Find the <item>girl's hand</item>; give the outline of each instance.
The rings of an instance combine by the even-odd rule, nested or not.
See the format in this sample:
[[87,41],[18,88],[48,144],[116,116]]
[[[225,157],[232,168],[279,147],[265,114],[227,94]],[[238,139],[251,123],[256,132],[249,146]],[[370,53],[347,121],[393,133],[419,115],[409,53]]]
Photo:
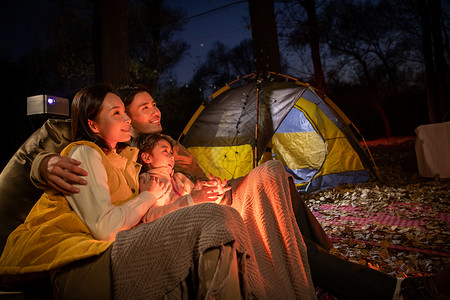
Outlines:
[[215,177],[211,172],[209,176],[210,180],[204,183],[205,186],[215,186],[217,191],[219,195],[223,196],[224,193],[232,189],[230,188],[232,187],[226,187],[227,185],[227,180],[225,179],[222,180],[221,178],[217,177]]
[[205,184],[201,182],[197,182],[194,188],[190,194],[192,198],[194,203],[213,202],[218,200],[219,199],[219,195],[217,191],[215,186],[206,186]]
[[[231,190],[231,187],[226,187],[227,183],[226,179],[222,180],[222,179],[218,177],[214,177],[212,173],[210,173],[210,180],[202,183],[202,185],[205,190],[207,187],[210,194],[209,201],[214,201],[218,203],[223,199],[225,192]],[[215,196],[213,197],[210,195],[214,194]]]
[[141,176],[140,180],[140,191],[147,191],[151,193],[157,198],[161,197],[164,193],[165,192],[167,187],[167,183],[164,183],[160,181],[157,177],[150,176],[146,178]]

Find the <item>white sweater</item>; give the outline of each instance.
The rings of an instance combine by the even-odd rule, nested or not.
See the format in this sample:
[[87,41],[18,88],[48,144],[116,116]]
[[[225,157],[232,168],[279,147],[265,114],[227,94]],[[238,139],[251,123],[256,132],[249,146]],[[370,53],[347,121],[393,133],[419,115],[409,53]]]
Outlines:
[[[82,145],[72,148],[68,156],[82,162],[80,166],[90,174],[86,177],[87,185],[76,185],[80,190],[78,194],[66,195],[66,198],[73,209],[89,229],[95,239],[109,241],[114,241],[116,234],[120,231],[130,229],[139,223],[150,207],[156,203],[156,199],[154,195],[146,191],[140,193],[137,197],[130,200],[119,206],[116,206],[111,203],[110,193],[107,180],[107,174],[102,162],[102,158],[98,151],[86,145]],[[113,151],[109,155],[120,155]]]

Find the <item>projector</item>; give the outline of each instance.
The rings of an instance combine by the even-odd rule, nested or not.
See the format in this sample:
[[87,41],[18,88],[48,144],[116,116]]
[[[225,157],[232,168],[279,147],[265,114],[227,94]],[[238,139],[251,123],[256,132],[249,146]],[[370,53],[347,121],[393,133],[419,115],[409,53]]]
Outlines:
[[69,99],[54,96],[46,95],[38,95],[34,96],[27,97],[27,116],[38,115],[48,115],[54,117],[69,117]]

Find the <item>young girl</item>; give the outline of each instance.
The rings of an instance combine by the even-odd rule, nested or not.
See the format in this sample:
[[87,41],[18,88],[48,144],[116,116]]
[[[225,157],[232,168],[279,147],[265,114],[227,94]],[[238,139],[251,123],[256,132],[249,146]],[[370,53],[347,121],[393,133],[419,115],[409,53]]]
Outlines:
[[173,140],[168,136],[158,133],[141,135],[134,142],[140,150],[138,161],[142,164],[141,182],[147,182],[153,179],[157,179],[160,184],[164,184],[165,188],[163,194],[147,212],[141,221],[146,222],[150,222],[179,208],[188,206],[204,202],[214,202],[219,203],[223,197],[225,192],[231,189],[231,187],[225,188],[226,184],[226,180],[222,183],[218,178],[207,182],[201,182],[199,181],[195,184],[188,179],[185,175],[174,171]]

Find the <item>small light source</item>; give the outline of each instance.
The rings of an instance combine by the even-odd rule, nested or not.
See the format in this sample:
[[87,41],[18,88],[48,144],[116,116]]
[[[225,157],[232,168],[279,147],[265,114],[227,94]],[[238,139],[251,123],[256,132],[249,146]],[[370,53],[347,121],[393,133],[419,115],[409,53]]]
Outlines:
[[69,111],[69,99],[60,97],[42,94],[38,95],[27,97],[27,116],[36,115],[45,115],[49,117],[56,118],[64,118],[70,116]]

